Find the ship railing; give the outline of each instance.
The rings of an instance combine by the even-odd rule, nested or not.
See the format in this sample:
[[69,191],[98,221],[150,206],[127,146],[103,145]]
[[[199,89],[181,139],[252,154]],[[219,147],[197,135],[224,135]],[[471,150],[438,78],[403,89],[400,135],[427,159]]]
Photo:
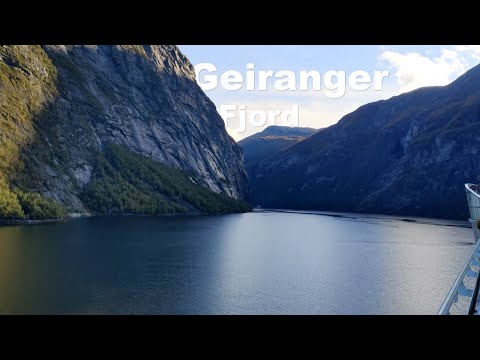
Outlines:
[[476,242],[480,237],[480,230],[478,226],[480,219],[480,194],[473,189],[477,186],[480,191],[480,186],[473,184],[465,184],[466,193],[470,216],[469,220],[472,225],[474,236]]
[[437,315],[471,315],[478,314],[478,310],[480,310],[479,301],[479,296],[480,278],[479,274],[480,266],[480,241],[477,241],[472,252],[462,269],[454,284],[450,290]]

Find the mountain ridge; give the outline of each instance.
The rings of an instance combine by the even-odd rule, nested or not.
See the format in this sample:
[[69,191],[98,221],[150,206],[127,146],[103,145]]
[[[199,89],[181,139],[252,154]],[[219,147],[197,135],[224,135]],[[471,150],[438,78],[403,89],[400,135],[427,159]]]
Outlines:
[[258,165],[260,169],[253,180],[253,200],[263,206],[343,211],[350,211],[463,219],[468,216],[464,196],[463,183],[479,181],[480,167],[475,161],[475,156],[480,150],[480,66],[476,66],[450,84],[443,87],[422,88],[384,100],[364,105],[344,117],[336,124],[269,158]]
[[244,163],[246,171],[250,178],[255,177],[255,169],[258,164],[270,156],[289,147],[296,143],[305,139],[320,130],[311,128],[300,127],[278,126],[273,125],[266,128],[262,131],[252,135],[238,142],[238,144],[242,147],[244,154]]

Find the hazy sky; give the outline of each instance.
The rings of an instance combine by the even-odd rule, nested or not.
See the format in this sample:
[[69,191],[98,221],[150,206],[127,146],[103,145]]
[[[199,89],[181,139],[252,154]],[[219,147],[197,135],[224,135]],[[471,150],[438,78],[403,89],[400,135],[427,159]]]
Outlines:
[[[468,46],[328,46],[258,46],[180,45],[180,49],[190,60],[195,65],[199,63],[213,63],[217,68],[218,76],[229,70],[236,70],[245,75],[247,63],[255,63],[255,71],[262,70],[271,71],[288,70],[297,74],[301,71],[317,70],[322,76],[322,91],[277,91],[270,85],[266,91],[247,91],[243,89],[236,91],[228,91],[219,86],[215,89],[206,92],[219,109],[220,105],[234,104],[246,106],[247,111],[258,110],[290,110],[294,104],[299,106],[299,126],[319,128],[334,124],[343,116],[353,111],[363,104],[382,99],[386,99],[398,94],[424,86],[448,84],[466,71],[480,62],[480,45]],[[382,91],[374,91],[373,87],[365,91],[355,91],[347,87],[345,95],[335,100],[324,95],[323,76],[328,70],[346,71],[348,83],[348,74],[357,70],[364,70],[373,75],[373,71],[390,70],[390,75],[385,79]],[[237,132],[239,123],[226,127],[231,136],[238,140],[262,130],[264,127],[247,126],[246,132]]]

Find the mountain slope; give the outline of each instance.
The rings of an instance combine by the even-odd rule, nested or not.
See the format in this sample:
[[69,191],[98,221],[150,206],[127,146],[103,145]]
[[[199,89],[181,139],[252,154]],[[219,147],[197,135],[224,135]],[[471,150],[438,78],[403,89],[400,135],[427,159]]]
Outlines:
[[268,157],[310,136],[315,133],[318,129],[296,127],[280,126],[269,126],[262,131],[237,142],[242,147],[244,155],[244,161],[245,169],[250,177],[254,176],[254,171],[257,164]]
[[268,207],[276,207],[365,212],[466,219],[468,215],[463,186],[465,182],[475,182],[480,180],[480,163],[478,159],[480,148],[480,66],[476,66],[447,87],[424,88],[386,100],[365,105],[341,119],[338,123],[262,162],[253,181],[253,198],[255,202]]
[[196,84],[193,66],[175,46],[59,46],[0,46],[0,178],[4,178],[11,189],[17,187],[58,201],[70,211],[83,212],[88,211],[80,196],[91,180],[100,158],[109,144],[115,144],[130,152],[182,171],[189,176],[194,184],[241,200],[248,192],[247,176],[243,169],[241,149],[226,133],[223,121],[216,111],[214,105]]

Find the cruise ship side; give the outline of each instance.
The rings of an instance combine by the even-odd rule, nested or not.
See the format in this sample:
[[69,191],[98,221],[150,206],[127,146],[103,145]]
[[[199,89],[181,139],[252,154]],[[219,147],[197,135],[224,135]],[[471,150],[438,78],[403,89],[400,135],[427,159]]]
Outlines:
[[479,294],[480,280],[479,272],[480,268],[480,185],[474,184],[465,184],[466,193],[470,216],[469,220],[472,226],[475,244],[474,248],[449,292],[438,313],[440,315],[480,315],[480,298]]

